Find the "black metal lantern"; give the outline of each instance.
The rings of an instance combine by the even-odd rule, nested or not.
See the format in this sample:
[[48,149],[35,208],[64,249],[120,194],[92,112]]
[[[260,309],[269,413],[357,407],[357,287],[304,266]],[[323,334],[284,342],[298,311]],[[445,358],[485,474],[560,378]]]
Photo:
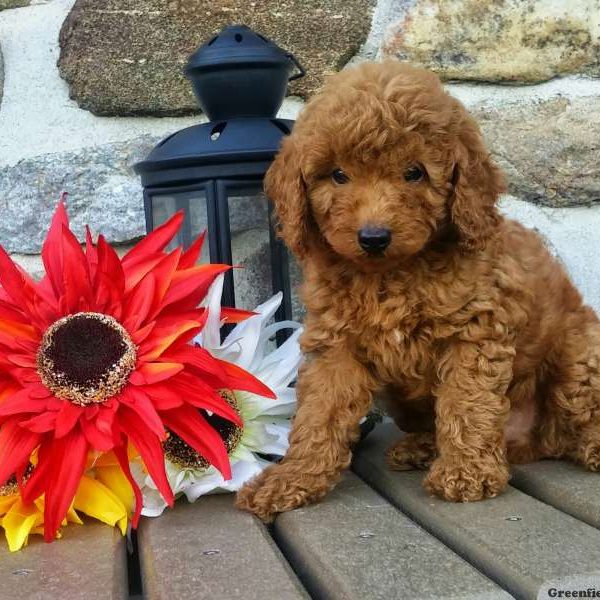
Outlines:
[[[134,166],[142,180],[147,230],[151,230],[182,208],[185,213],[185,222],[177,242],[186,248],[203,229],[208,229],[209,261],[234,265],[243,263],[243,256],[236,256],[236,245],[232,243],[232,236],[253,225],[268,236],[268,249],[255,269],[264,271],[269,265],[271,284],[274,292],[283,291],[283,301],[275,317],[278,321],[292,318],[292,302],[287,251],[273,230],[270,205],[262,192],[264,176],[278,149],[282,138],[290,132],[293,121],[275,118],[286,92],[288,81],[304,75],[304,71],[292,55],[279,48],[276,44],[245,26],[230,26],[197,50],[190,58],[185,72],[191,81],[200,105],[210,122],[178,131],[160,142],[144,161]],[[243,284],[243,276],[233,269],[226,276],[222,304],[235,307],[238,287]]]

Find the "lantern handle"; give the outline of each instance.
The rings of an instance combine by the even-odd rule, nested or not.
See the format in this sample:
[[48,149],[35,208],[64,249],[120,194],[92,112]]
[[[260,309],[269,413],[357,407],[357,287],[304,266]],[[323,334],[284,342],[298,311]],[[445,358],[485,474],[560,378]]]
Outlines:
[[305,70],[296,58],[292,53],[286,53],[286,57],[292,62],[299,72],[294,74],[289,77],[288,81],[292,81],[298,79],[302,77],[306,74]]

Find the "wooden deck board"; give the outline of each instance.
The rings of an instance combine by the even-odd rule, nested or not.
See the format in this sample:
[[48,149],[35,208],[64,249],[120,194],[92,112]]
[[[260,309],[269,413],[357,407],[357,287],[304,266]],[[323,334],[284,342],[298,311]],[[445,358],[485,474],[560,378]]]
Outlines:
[[252,516],[233,508],[233,495],[203,497],[193,505],[181,500],[173,510],[168,510],[159,518],[143,519],[138,533],[142,579],[145,597],[149,600],[232,600],[238,598],[246,600],[298,600],[307,598],[303,588],[268,534],[265,526]]
[[403,434],[392,424],[387,424],[376,429],[357,450],[353,467],[355,472],[403,511],[472,564],[519,598],[535,598],[544,581],[557,580],[577,574],[583,576],[600,576],[600,531],[577,519],[531,497],[512,487],[499,497],[484,502],[457,504],[447,502],[428,496],[421,486],[423,472],[393,472],[387,469],[383,455],[385,449]]
[[29,546],[18,552],[10,553],[4,543],[0,550],[0,579],[2,586],[0,597],[33,600],[64,599],[73,600],[122,600],[128,598],[128,589],[125,540],[118,530],[96,522],[88,522],[84,526],[70,525],[64,529],[63,539],[47,545],[40,536],[31,536]]
[[507,599],[511,596],[402,514],[353,474],[349,473],[340,485],[319,504],[280,515],[275,522],[275,537],[290,562],[314,598],[349,600],[404,598],[414,600],[452,599],[475,600]]
[[511,484],[527,494],[535,497],[595,527],[600,529],[600,474],[587,471],[581,466],[563,461],[542,461],[532,464],[513,466]]

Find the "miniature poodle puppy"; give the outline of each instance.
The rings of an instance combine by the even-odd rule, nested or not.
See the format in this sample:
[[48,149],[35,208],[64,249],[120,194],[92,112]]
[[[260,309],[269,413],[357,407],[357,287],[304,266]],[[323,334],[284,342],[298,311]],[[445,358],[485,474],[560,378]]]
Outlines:
[[428,491],[450,501],[475,501],[498,495],[507,486],[510,462],[525,462],[547,457],[568,458],[593,471],[600,471],[600,323],[536,233],[500,215],[495,206],[505,180],[486,150],[478,126],[459,101],[445,92],[436,75],[395,62],[361,65],[332,76],[321,93],[309,102],[266,176],[266,192],[275,205],[283,239],[300,262],[304,278],[302,297],[307,309],[302,346],[308,357],[297,381],[298,407],[284,461],[267,469],[238,492],[237,505],[268,521],[276,514],[320,499],[333,487],[351,460],[351,447],[358,437],[358,423],[370,408],[375,392],[386,391],[388,412],[407,434],[387,451],[390,469],[429,468],[424,484]]

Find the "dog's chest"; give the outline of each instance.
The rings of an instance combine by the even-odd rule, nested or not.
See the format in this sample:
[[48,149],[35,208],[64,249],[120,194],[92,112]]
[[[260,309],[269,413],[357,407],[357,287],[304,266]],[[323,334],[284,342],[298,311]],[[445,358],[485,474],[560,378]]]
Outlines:
[[421,310],[421,303],[417,297],[396,292],[394,295],[379,293],[376,301],[360,305],[350,319],[352,335],[351,342],[360,360],[368,365],[382,383],[401,385],[410,396],[428,394],[433,371],[434,338],[433,333],[433,324]]

